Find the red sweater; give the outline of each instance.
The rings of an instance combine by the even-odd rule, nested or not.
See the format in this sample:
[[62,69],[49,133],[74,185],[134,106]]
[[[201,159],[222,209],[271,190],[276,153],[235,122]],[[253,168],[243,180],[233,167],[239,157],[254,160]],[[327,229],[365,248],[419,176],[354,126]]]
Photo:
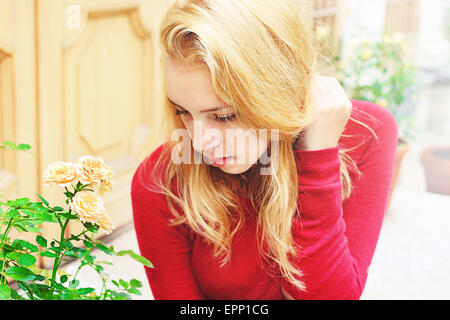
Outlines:
[[[271,276],[263,269],[256,236],[256,224],[251,222],[233,238],[231,261],[222,268],[212,255],[212,249],[186,226],[169,227],[168,220],[172,217],[163,195],[145,190],[138,172],[145,167],[150,168],[161,152],[162,144],[142,162],[133,177],[131,189],[134,225],[141,254],[153,262],[154,268],[144,267],[155,299],[265,299],[276,300],[283,299],[281,287],[295,299],[359,299],[363,291],[386,209],[398,138],[396,121],[389,111],[373,103],[353,100],[352,117],[369,125],[376,134],[378,139],[362,126],[352,121],[348,121],[344,134],[353,137],[341,137],[339,147],[313,151],[295,151],[299,181],[299,210],[302,218],[294,220],[292,227],[293,239],[302,249],[295,262],[303,274],[302,280],[306,286],[306,292],[298,290],[285,280]],[[353,184],[352,194],[346,201],[342,201],[338,148],[346,149],[360,145],[349,153],[362,174],[359,178],[354,172],[350,171]],[[250,216],[255,214],[246,200],[242,199],[243,209]]]

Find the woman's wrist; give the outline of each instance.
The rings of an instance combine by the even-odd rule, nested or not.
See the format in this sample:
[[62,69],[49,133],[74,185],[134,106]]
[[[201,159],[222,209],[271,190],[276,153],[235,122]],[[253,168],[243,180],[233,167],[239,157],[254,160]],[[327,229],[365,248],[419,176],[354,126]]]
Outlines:
[[300,139],[298,137],[294,144],[294,150],[297,151],[317,151],[327,149],[336,148],[338,145],[338,143],[334,141],[311,142],[309,142],[304,139]]

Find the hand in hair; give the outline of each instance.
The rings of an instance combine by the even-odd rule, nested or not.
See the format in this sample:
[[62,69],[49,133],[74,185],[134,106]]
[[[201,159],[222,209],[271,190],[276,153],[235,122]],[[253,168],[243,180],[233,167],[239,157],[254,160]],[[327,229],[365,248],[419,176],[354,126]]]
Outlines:
[[350,117],[352,108],[352,104],[345,91],[338,81],[335,78],[313,74],[311,80],[309,107],[314,108],[314,119],[310,126],[305,129],[300,135],[294,146],[294,150],[309,151],[318,150],[337,147],[340,137],[343,132]]

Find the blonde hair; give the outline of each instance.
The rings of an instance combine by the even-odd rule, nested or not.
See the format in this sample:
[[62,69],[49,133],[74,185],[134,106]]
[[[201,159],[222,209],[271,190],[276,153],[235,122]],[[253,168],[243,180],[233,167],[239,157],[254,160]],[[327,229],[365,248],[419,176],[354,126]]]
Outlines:
[[[164,147],[161,156],[155,164],[153,182],[166,197],[169,208],[174,215],[173,225],[186,223],[197,233],[214,246],[214,258],[222,254],[221,266],[225,265],[230,258],[232,238],[245,222],[245,214],[240,210],[239,196],[246,195],[256,213],[258,235],[261,230],[261,237],[258,244],[274,276],[282,276],[301,290],[306,289],[301,279],[302,274],[290,259],[298,254],[299,246],[294,247],[291,230],[293,219],[300,216],[298,209],[298,179],[293,144],[296,138],[312,121],[313,111],[307,104],[310,77],[316,66],[316,53],[313,46],[313,36],[303,18],[307,11],[298,0],[174,0],[161,23],[160,36],[163,51],[162,64],[168,58],[175,58],[187,65],[196,64],[206,65],[210,70],[213,88],[217,96],[227,104],[235,107],[238,119],[250,127],[279,130],[279,145],[278,168],[269,175],[252,174],[259,167],[257,163],[245,174],[231,175],[204,163],[175,165],[170,161],[171,151],[177,142],[169,141]],[[350,169],[359,174],[357,167],[345,153],[353,149],[339,150],[343,199],[349,198],[351,192]],[[185,128],[183,122],[177,118],[165,92],[165,115],[168,141],[172,130]]]

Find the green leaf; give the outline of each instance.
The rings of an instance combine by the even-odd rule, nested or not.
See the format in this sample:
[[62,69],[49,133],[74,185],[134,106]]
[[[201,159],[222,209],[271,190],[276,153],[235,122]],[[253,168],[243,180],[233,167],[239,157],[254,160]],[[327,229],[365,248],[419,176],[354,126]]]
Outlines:
[[131,250],[121,250],[123,251],[116,252],[115,255],[120,256],[128,255],[135,260],[144,265],[151,268],[155,268],[154,267],[150,261],[144,257],[135,253]]
[[7,211],[5,215],[8,218],[20,218],[21,216],[18,210],[15,209],[11,209]]
[[65,241],[63,246],[66,248],[72,248],[73,246],[73,244],[69,241]]
[[26,207],[30,201],[30,199],[28,198],[19,198],[21,199],[16,199],[15,201],[19,207]]
[[23,244],[20,242],[24,240],[16,239],[15,239],[11,245],[13,250],[22,250],[23,248]]
[[64,300],[75,300],[76,296],[74,293],[70,292],[63,292],[61,295],[61,299]]
[[20,257],[21,254],[17,252],[10,252],[6,254],[6,258],[13,260],[15,260]]
[[130,282],[130,287],[133,288],[138,288],[142,287],[142,283],[136,279],[132,279]]
[[38,247],[31,243],[25,240],[17,239],[13,242],[12,246],[17,250],[19,250],[23,248],[26,248],[33,252],[39,252]]
[[118,256],[130,255],[135,253],[131,250],[123,250],[118,252],[115,254]]
[[36,258],[33,256],[29,254],[23,254],[25,255],[21,255],[18,259],[18,264],[24,266],[28,266],[32,265],[36,262]]
[[43,300],[48,300],[50,299],[49,294],[50,288],[48,285],[36,283],[31,283],[29,286],[29,288],[33,291],[34,295],[42,299]]
[[75,289],[73,288],[75,288],[80,284],[79,280],[73,280],[69,282],[69,288]]
[[26,216],[34,218],[36,217],[35,212],[31,210],[27,209],[20,209],[21,212]]
[[32,148],[30,145],[26,144],[19,144],[18,147],[18,149],[23,151],[24,150],[28,150]]
[[46,257],[55,258],[58,256],[56,254],[49,251],[42,251],[44,252],[40,252],[39,255]]
[[27,232],[27,231],[26,227],[25,227],[18,223],[17,223],[13,225],[16,230],[20,232]]
[[137,254],[131,254],[130,256],[135,260],[148,267],[153,268],[154,268],[153,264],[147,259],[144,257]]
[[129,286],[128,282],[122,279],[119,279],[119,283],[123,288],[127,289]]
[[83,295],[88,294],[95,291],[95,289],[93,288],[81,288],[77,290],[78,294]]
[[44,276],[40,275],[36,275],[36,279],[34,280],[40,281],[44,281],[46,278]]
[[85,261],[88,263],[92,263],[94,262],[96,257],[92,255],[87,255],[89,256],[85,257]]
[[103,266],[102,266],[98,264],[95,265],[95,269],[97,272],[101,272],[105,270],[104,269]]
[[127,290],[127,292],[138,295],[141,295],[141,293],[138,289],[134,288],[131,288]]
[[81,239],[79,237],[75,235],[71,235],[69,239],[69,240],[73,240],[78,241]]
[[75,252],[71,250],[69,252],[68,250],[65,254],[65,256],[68,256],[73,258],[77,258],[79,257],[76,252]]
[[37,212],[36,216],[41,220],[47,222],[58,222],[58,221],[54,214],[50,213],[47,211],[45,211],[41,210]]
[[120,292],[110,291],[111,295],[113,300],[129,300],[131,299],[129,295],[128,294],[124,292]]
[[22,297],[18,294],[16,290],[12,289],[11,290],[11,298],[14,300],[26,300],[26,299]]
[[56,285],[55,283],[55,288],[60,291],[64,291],[66,289],[62,284],[58,283]]
[[27,291],[27,289],[23,283],[22,282],[18,282],[17,284],[20,289],[25,292]]
[[88,249],[77,247],[72,247],[72,250],[70,251],[80,252],[80,254],[84,254],[87,250]]
[[38,194],[37,193],[38,196],[47,207],[49,207],[49,202],[43,198],[43,197]]
[[57,206],[56,206],[52,208],[54,209],[52,210],[57,211],[64,211],[64,208]]
[[0,300],[8,300],[10,298],[11,294],[11,290],[7,284],[1,284],[0,287]]
[[62,275],[60,278],[60,282],[63,283],[64,283],[68,280],[68,276],[66,275]]
[[43,231],[40,228],[32,226],[27,226],[29,225],[25,226],[26,231],[30,232],[39,233]]
[[112,250],[101,243],[97,243],[96,246],[97,248],[106,253],[109,255],[112,255],[113,254]]
[[93,246],[92,242],[85,240],[83,240],[84,245],[88,248],[93,248]]
[[99,227],[99,226],[92,224],[88,222],[86,222],[82,224],[86,227],[86,229],[89,231],[95,233],[98,231]]
[[43,237],[39,235],[37,235],[36,238],[36,244],[37,242],[40,246],[45,248],[46,246],[47,248],[47,240]]
[[26,268],[22,267],[13,266],[8,268],[5,272],[5,274],[15,280],[20,281],[30,281],[35,280],[36,276],[33,272]]
[[0,147],[8,147],[9,150],[15,150],[24,151],[31,149],[31,146],[27,144],[20,144],[18,145],[12,142],[7,141],[3,141],[1,146]]
[[118,282],[114,280],[111,280],[111,282],[119,288],[120,286]]
[[6,242],[3,246],[4,250],[4,252],[11,252],[18,249],[16,249],[16,248],[12,246],[7,243]]

